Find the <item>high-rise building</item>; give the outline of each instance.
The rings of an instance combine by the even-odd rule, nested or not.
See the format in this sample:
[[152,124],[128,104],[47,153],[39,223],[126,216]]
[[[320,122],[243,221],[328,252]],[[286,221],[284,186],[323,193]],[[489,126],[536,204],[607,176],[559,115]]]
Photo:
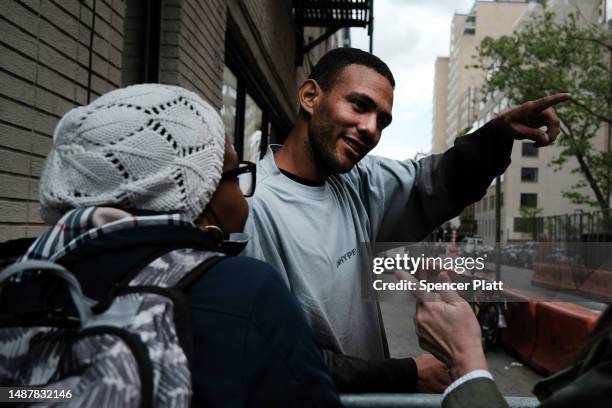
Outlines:
[[433,107],[432,130],[432,153],[436,154],[444,152],[447,148],[446,141],[446,119],[448,92],[448,83],[449,61],[449,57],[437,57],[435,64],[434,84]]
[[[553,168],[549,163],[560,154],[561,148],[555,144],[542,149],[535,149],[530,141],[515,141],[511,157],[512,163],[501,178],[501,220],[502,242],[533,239],[533,225],[521,211],[521,207],[536,209],[538,216],[548,216],[574,213],[592,209],[582,205],[573,204],[563,196],[563,191],[571,191],[580,177],[571,171],[579,166],[573,157],[560,169]],[[568,12],[579,13],[582,23],[603,23],[605,19],[604,5],[601,0],[548,0],[547,10],[553,11],[558,19],[564,19]],[[495,184],[489,187],[487,194],[481,201],[474,204],[466,211],[474,215],[478,235],[489,241],[495,240]],[[500,93],[494,93],[485,100],[481,98],[477,108],[477,117],[473,128],[479,127],[491,119],[493,114],[506,110],[509,106],[509,100]],[[514,30],[521,30],[527,21],[535,14],[544,12],[540,2],[532,1],[514,25]],[[602,125],[597,136],[592,140],[597,149],[605,149],[609,125]],[[588,194],[590,189],[586,188],[580,192]],[[541,235],[546,235],[542,230]]]
[[[477,47],[486,36],[495,37],[511,34],[513,25],[527,8],[527,0],[513,1],[476,1],[468,13],[456,12],[452,18],[449,57],[440,57],[436,60],[434,82],[432,138],[432,153],[436,154],[444,151],[453,144],[455,138],[464,134],[473,124],[478,114],[478,103],[482,98],[481,89],[485,76],[483,70],[473,67],[477,62]],[[476,224],[474,220],[474,207],[468,207],[461,216],[463,234],[472,234],[476,232]]]
[[[477,47],[484,38],[488,36],[495,38],[505,35],[511,35],[514,24],[527,8],[527,1],[476,1],[471,10],[466,14],[456,12],[452,19],[448,69],[448,91],[446,113],[446,124],[445,141],[446,147],[450,147],[456,137],[464,134],[472,125],[477,114],[477,102],[481,97],[480,90],[484,81],[485,74],[482,70],[472,67],[476,63]],[[436,145],[442,143],[436,139]]]
[[[451,146],[456,137],[485,124],[497,113],[504,111],[510,104],[502,93],[494,93],[486,98],[481,89],[486,76],[483,70],[474,67],[477,47],[485,36],[496,38],[520,30],[534,14],[543,12],[542,1],[476,1],[469,13],[455,13],[451,26],[450,55],[448,59],[440,58],[436,61],[436,69],[434,89],[434,117],[432,141],[432,152],[439,153]],[[522,207],[538,209],[540,217],[589,210],[584,206],[573,204],[562,193],[571,190],[580,177],[571,170],[578,167],[576,160],[571,158],[560,171],[550,166],[551,161],[561,153],[559,146],[551,146],[544,149],[535,149],[530,142],[516,141],[512,153],[512,163],[501,179],[501,196],[496,198],[494,182],[484,198],[466,209],[462,215],[462,222],[475,226],[476,233],[491,242],[495,239],[495,203],[498,198],[502,206],[501,218],[502,242],[532,239],[531,228],[521,212]],[[570,13],[578,14],[584,23],[601,24],[609,21],[606,11],[607,2],[603,0],[549,0],[546,4],[547,10],[554,11],[559,19],[564,18]],[[599,133],[593,142],[597,148],[606,149],[610,124],[601,125]],[[582,193],[590,193],[587,188]]]

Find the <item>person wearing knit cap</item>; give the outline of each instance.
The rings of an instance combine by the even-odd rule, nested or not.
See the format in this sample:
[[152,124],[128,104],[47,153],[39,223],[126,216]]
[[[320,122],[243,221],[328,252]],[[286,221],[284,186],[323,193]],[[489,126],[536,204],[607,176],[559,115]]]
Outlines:
[[[216,111],[198,95],[180,87],[154,84],[142,84],[111,91],[86,106],[72,109],[61,119],[54,132],[53,145],[44,165],[39,187],[42,218],[53,226],[33,243],[20,260],[45,259],[59,262],[79,250],[87,249],[88,257],[73,268],[87,267],[86,274],[70,268],[79,279],[86,296],[98,301],[135,265],[164,249],[189,248],[217,252],[244,228],[248,212],[245,196],[253,195],[256,169],[252,163],[238,161],[237,154],[225,136],[222,120]],[[338,395],[303,313],[275,270],[263,262],[248,257],[226,257],[209,269],[189,290],[194,350],[192,366],[193,406],[339,406]],[[179,257],[174,262],[190,261]]]
[[[60,121],[55,131],[53,147],[47,158],[40,183],[41,216],[46,222],[55,223],[68,209],[102,205],[161,212],[180,213],[192,221],[202,215],[220,181],[224,154],[224,133],[222,120],[212,107],[194,93],[181,88],[162,85],[137,85],[107,93],[89,105],[72,109]],[[246,209],[241,207],[241,216]]]

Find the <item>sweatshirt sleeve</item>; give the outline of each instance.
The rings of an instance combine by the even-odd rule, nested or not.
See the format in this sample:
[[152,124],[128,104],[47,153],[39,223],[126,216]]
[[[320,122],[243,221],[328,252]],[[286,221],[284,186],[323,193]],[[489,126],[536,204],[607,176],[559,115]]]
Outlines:
[[418,377],[417,367],[414,359],[410,358],[399,359],[367,360],[352,356],[337,354],[332,351],[323,349],[324,360],[331,373],[335,385],[340,393],[349,393],[380,392],[389,393],[413,393],[417,391]]
[[377,241],[397,241],[416,242],[421,240],[436,227],[459,214],[464,207],[482,198],[495,177],[503,173],[510,163],[513,140],[512,135],[498,132],[490,122],[473,133],[456,139],[454,146],[442,154],[428,156],[418,161],[408,160],[403,162],[377,157],[373,157],[358,168],[360,188],[363,199],[370,216],[370,227]]

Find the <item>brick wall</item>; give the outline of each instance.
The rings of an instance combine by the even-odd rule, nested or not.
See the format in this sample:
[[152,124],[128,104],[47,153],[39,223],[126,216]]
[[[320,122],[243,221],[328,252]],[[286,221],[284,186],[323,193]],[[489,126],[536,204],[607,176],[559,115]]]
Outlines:
[[221,88],[224,58],[225,26],[226,8],[223,0],[211,0],[204,2],[197,0],[172,0],[164,2],[162,12],[161,43],[160,82],[179,85],[196,92],[218,109],[221,107]]
[[[0,19],[0,241],[19,237],[39,235],[45,228],[39,216],[38,195],[38,182],[44,160],[51,146],[53,131],[60,117],[71,108],[86,104],[88,100],[88,83],[91,75],[90,100],[113,89],[140,81],[143,62],[139,42],[143,43],[143,10],[148,0],[33,0],[3,0]],[[287,121],[293,120],[296,110],[295,29],[291,12],[291,3],[283,0],[162,0],[159,77],[161,83],[176,84],[195,91],[219,109],[222,103],[221,91],[228,21],[232,19],[232,34],[241,40],[239,53],[248,57],[249,69],[270,100]],[[96,7],[95,30],[90,64],[90,40],[94,1]]]
[[295,115],[296,72],[294,64],[295,54],[295,34],[291,9],[291,3],[280,0],[211,0],[204,2],[197,0],[165,0],[162,13],[161,58],[160,82],[179,85],[197,92],[217,108],[222,107],[221,88],[225,54],[226,33],[230,16],[237,25],[239,33],[234,33],[244,39],[245,48],[238,51],[247,54],[256,62],[251,68],[269,90],[287,117],[291,118]]
[[296,95],[297,89],[295,59],[296,48],[295,43],[295,28],[291,8],[291,2],[280,0],[244,0],[244,8],[252,18],[261,38],[262,47],[270,66],[269,69],[275,71],[272,76],[284,95],[286,110],[293,116],[296,106]]
[[[90,28],[93,15],[92,10],[93,0],[82,2],[75,0],[25,0],[2,2],[3,11],[0,21],[0,240],[37,235],[44,229],[39,213],[37,188],[43,161],[50,148],[54,128],[59,118],[72,107],[86,103],[88,78]],[[96,0],[96,15],[92,62],[91,99],[121,85],[121,59],[123,22],[125,5],[121,0]]]

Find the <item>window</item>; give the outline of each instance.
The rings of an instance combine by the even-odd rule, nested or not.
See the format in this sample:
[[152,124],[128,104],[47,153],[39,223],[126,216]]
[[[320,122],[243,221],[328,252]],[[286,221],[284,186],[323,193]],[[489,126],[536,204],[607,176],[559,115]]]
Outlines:
[[495,205],[495,196],[490,196],[489,201],[489,208],[490,210],[494,209]]
[[125,2],[125,12],[121,72],[122,86],[144,83],[154,83],[159,82],[160,40],[161,12],[162,6],[160,0],[154,1],[135,0]]
[[247,93],[245,104],[245,125],[244,132],[243,155],[243,159],[254,162],[259,161],[261,148],[260,150],[262,131],[263,112],[262,111],[251,97]]
[[235,145],[235,128],[238,91],[238,78],[233,74],[229,68],[224,67],[223,75],[222,94],[222,101],[221,114],[224,126],[232,144]]
[[536,148],[532,142],[523,142],[522,145],[522,157],[538,157],[539,150]]
[[267,147],[267,141],[271,127],[263,110],[252,95],[247,90],[245,81],[235,74],[233,70],[225,65],[223,74],[221,115],[227,133],[238,154],[240,160],[258,161]]
[[521,170],[521,181],[524,182],[537,182],[538,180],[538,168],[530,167],[522,167]]
[[514,217],[514,232],[516,232],[527,233],[532,231],[530,219],[528,218],[518,217]]
[[284,102],[275,96],[271,91],[267,82],[262,80],[265,76],[257,65],[252,63],[249,58],[250,54],[244,43],[237,24],[228,14],[225,41],[225,64],[223,72],[222,99],[222,114],[227,133],[231,138],[240,160],[256,161],[264,155],[267,150],[269,143],[282,143],[291,128],[292,121],[283,107]]
[[535,218],[514,217],[514,224],[513,228],[514,232],[525,233],[529,233],[533,234],[536,229],[538,233],[543,233],[544,229],[544,225],[541,221],[541,218],[533,217]]
[[535,193],[521,193],[520,198],[520,207],[525,207],[536,208],[537,206],[537,194]]

